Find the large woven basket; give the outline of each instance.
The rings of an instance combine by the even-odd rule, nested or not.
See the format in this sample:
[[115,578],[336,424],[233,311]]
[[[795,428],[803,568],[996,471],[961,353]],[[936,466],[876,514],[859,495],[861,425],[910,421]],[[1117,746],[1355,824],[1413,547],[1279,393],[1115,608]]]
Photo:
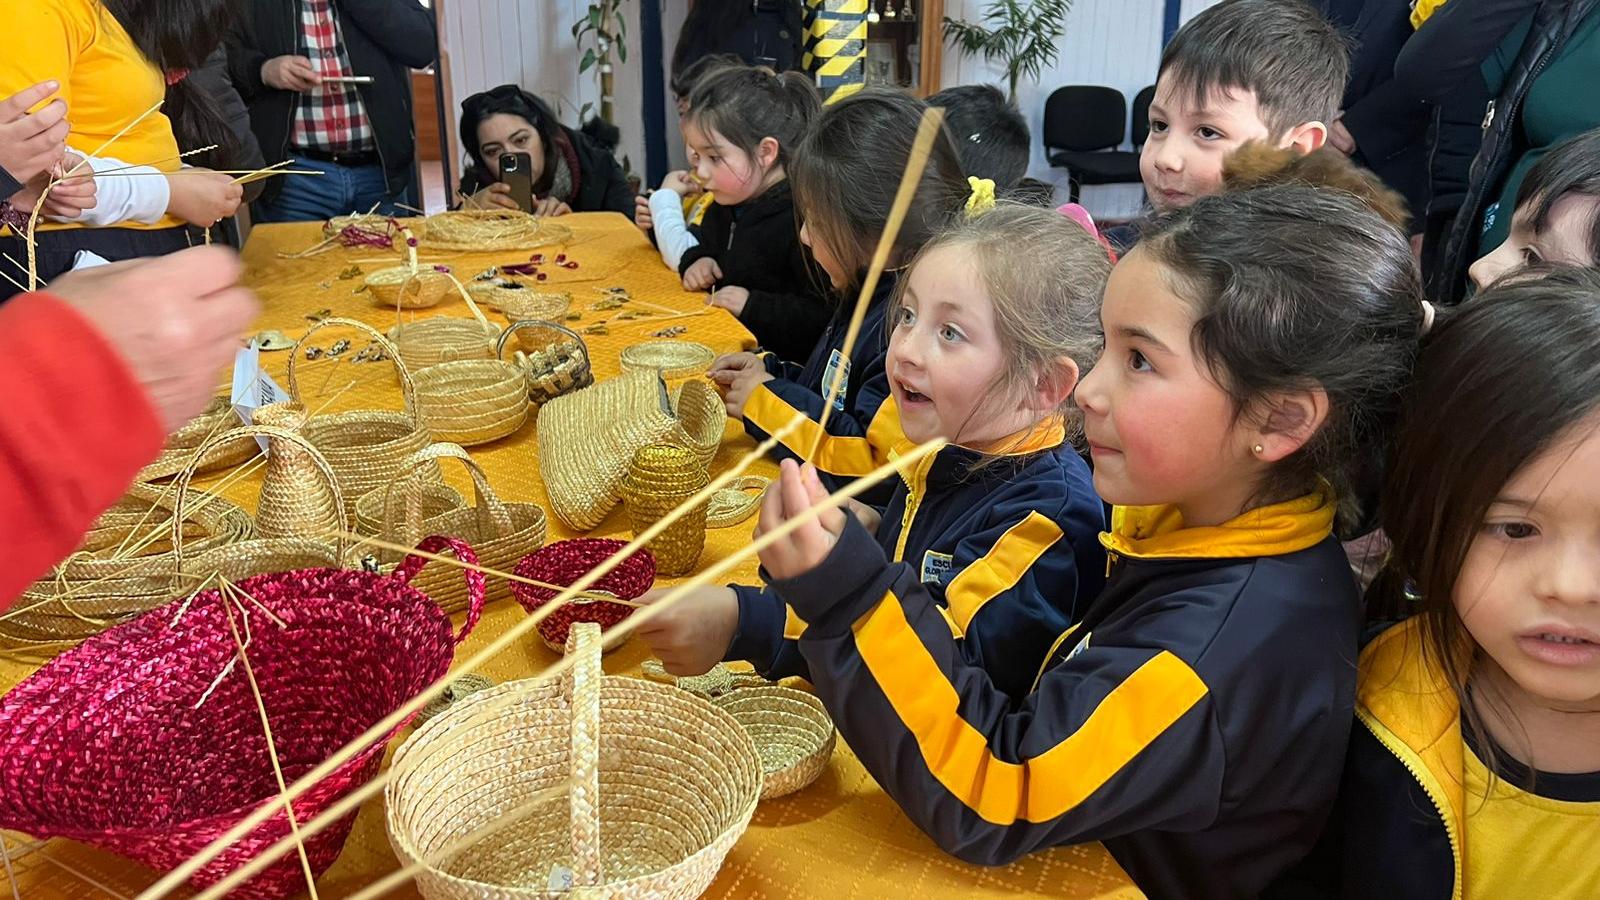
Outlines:
[[[425,562],[412,557],[390,578],[346,570],[302,570],[247,579],[238,586],[250,599],[231,600],[212,590],[174,602],[91,639],[52,661],[0,699],[0,826],[40,837],[65,837],[109,850],[160,871],[182,863],[279,792],[259,712],[264,707],[286,782],[298,778],[446,673],[457,646],[477,621],[482,601],[483,576],[469,572],[476,600],[460,634],[430,599],[408,583]],[[353,756],[293,803],[298,822],[307,821],[376,774],[393,731]],[[190,880],[196,887],[214,883],[290,832],[281,811],[223,852]],[[298,858],[292,853],[244,884],[231,897],[285,897],[305,887]],[[338,855],[355,819],[354,811],[304,844],[314,874],[325,871]],[[472,562],[470,547],[440,538],[423,543],[427,551],[447,549]],[[238,665],[233,628],[248,632],[247,665]],[[252,673],[262,695],[259,709],[249,679]]]
[[647,444],[670,443],[688,447],[708,465],[719,445],[726,421],[725,409],[714,389],[704,380],[687,381],[678,392],[676,405],[671,404],[664,382],[653,372],[635,371],[552,400],[540,411],[537,422],[541,469],[554,513],[574,531],[586,532],[597,526],[621,499],[621,485],[636,451]]
[[[404,407],[401,411],[355,410],[310,418],[302,432],[323,455],[337,477],[346,506],[347,517],[353,517],[355,502],[368,492],[393,480],[407,460],[432,442],[418,418],[415,386],[407,368],[390,342],[369,325],[352,319],[329,318],[312,326],[296,345],[288,364],[287,378],[290,393],[296,402],[303,402],[298,383],[296,365],[302,357],[301,347],[312,335],[325,327],[347,327],[361,332],[380,346],[398,374]],[[437,481],[437,467],[426,475]]]
[[496,358],[503,358],[508,341],[515,334],[522,349],[514,353],[514,362],[525,375],[530,400],[536,408],[559,396],[587,387],[595,382],[587,344],[578,333],[553,321],[534,319],[514,321],[500,337],[496,346]]
[[[421,894],[431,900],[540,897],[694,898],[709,886],[727,853],[747,827],[760,794],[761,761],[748,735],[726,712],[691,694],[643,680],[602,675],[598,626],[582,623],[571,631],[576,665],[564,678],[516,680],[476,693],[418,729],[395,753],[385,794],[390,843],[403,864],[426,863],[415,879]],[[491,832],[467,847],[465,840],[481,830]]]
[[[483,567],[507,572],[525,555],[543,547],[548,524],[544,510],[536,504],[502,501],[477,463],[458,445],[440,442],[418,452],[408,464],[413,469],[436,465],[436,460],[455,459],[465,465],[474,482],[475,502],[474,508],[460,508],[418,521],[414,510],[420,499],[406,489],[417,485],[411,478],[399,479],[399,488],[385,499],[383,537],[393,543],[412,546],[425,535],[446,535],[458,538],[473,546]],[[449,571],[439,570],[422,574],[416,585],[449,612],[460,611],[469,600],[458,579],[451,578]],[[490,602],[511,597],[511,592],[504,579],[492,579],[488,595]],[[385,552],[378,554],[381,563],[399,563],[396,555]]]
[[437,364],[422,370],[415,376],[418,403],[424,425],[436,440],[471,446],[490,442],[515,433],[526,423],[530,409],[528,385],[524,371],[514,364],[496,359],[471,359]]
[[198,555],[251,538],[255,528],[250,516],[236,504],[220,496],[208,496],[203,503],[190,503],[173,523],[176,489],[136,483],[90,530],[79,550],[28,589],[12,604],[0,626],[0,645],[46,653],[59,651],[124,620],[168,602],[183,586],[176,578],[179,564],[170,535],[175,524],[191,552]]
[[[160,455],[136,475],[136,481],[151,481],[173,476],[184,469],[201,443],[211,436],[244,424],[234,411],[228,397],[215,397],[201,414],[170,435]],[[232,467],[251,458],[256,451],[243,443],[230,447],[230,453],[213,455],[204,465],[202,473]]]
[[495,358],[495,344],[502,330],[486,318],[465,288],[459,291],[471,314],[471,319],[441,315],[397,324],[389,330],[388,335],[398,349],[401,358],[412,371],[419,371],[433,365],[460,360]]

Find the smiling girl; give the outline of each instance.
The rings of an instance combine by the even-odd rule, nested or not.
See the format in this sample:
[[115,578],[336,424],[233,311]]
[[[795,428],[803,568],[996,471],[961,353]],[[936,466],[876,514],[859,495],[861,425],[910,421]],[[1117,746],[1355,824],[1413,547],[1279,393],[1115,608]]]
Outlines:
[[[953,442],[906,474],[881,517],[862,506],[856,512],[875,532],[877,554],[912,574],[931,597],[963,657],[1003,693],[1025,696],[1053,640],[1088,606],[1103,582],[1104,554],[1096,539],[1105,522],[1088,468],[1067,438],[1079,421],[1068,397],[1097,349],[1096,309],[1111,264],[1097,241],[1076,223],[1051,211],[1004,203],[942,234],[920,252],[889,308],[891,326],[886,368],[905,436],[897,451],[940,436]],[[794,643],[804,624],[788,619],[782,601],[766,587],[705,588],[640,631],[675,674],[699,674],[721,659],[748,659],[771,678],[807,672]]]
[[[934,598],[910,568],[891,564],[867,533],[837,513],[807,523],[760,555],[776,593],[808,625],[798,644],[820,696],[860,761],[911,818],[944,849],[968,861],[995,864],[1056,844],[1101,841],[1144,892],[1157,897],[1252,898],[1312,847],[1333,802],[1353,705],[1359,601],[1344,553],[1331,533],[1338,493],[1357,478],[1350,447],[1385,426],[1409,373],[1424,315],[1406,238],[1351,196],[1288,185],[1205,198],[1159,222],[1110,276],[1101,313],[1105,349],[1075,392],[1095,460],[1094,487],[1117,508],[1103,542],[1112,557],[1110,577],[1080,623],[1058,636],[1028,695],[1006,695],[965,658]],[[825,496],[814,475],[787,462],[762,511],[761,530],[767,533]]]

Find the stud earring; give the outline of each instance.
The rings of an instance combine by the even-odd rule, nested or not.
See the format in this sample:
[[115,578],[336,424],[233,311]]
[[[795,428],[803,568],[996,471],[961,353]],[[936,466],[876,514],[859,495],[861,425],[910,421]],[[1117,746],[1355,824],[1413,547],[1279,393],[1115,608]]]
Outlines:
[[1264,452],[1264,448],[1262,444],[1257,443],[1252,447],[1253,451],[1256,455],[1260,455]]

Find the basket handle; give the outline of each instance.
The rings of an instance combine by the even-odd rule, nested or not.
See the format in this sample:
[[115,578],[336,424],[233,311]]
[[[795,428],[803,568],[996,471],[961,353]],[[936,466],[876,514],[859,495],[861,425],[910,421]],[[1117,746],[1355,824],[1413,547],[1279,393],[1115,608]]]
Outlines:
[[297,379],[297,363],[303,356],[302,349],[307,340],[318,331],[326,327],[343,326],[362,332],[379,345],[395,369],[401,382],[404,411],[415,418],[417,407],[414,383],[395,345],[386,337],[371,326],[358,320],[342,318],[326,318],[312,325],[293,347],[287,366],[287,378],[290,395],[298,403],[301,399]]
[[[435,554],[448,549],[457,560],[472,567],[463,569],[469,601],[467,617],[459,633],[454,636],[454,643],[457,647],[466,640],[480,619],[486,597],[487,579],[477,567],[479,560],[475,553],[467,543],[456,538],[442,535],[434,535],[426,538],[419,543],[416,549],[425,553]],[[406,585],[431,560],[409,553],[390,577]]]
[[451,273],[445,271],[446,276],[450,278],[471,313],[482,326],[486,333],[493,334],[498,328],[489,321],[480,308],[470,295],[464,284]]
[[175,481],[176,488],[173,511],[172,548],[175,576],[181,574],[183,563],[183,535],[184,507],[192,479],[207,456],[218,448],[235,440],[259,436],[293,443],[305,450],[331,489],[336,519],[331,529],[335,534],[336,558],[343,560],[348,549],[346,534],[350,529],[341,489],[330,466],[320,452],[302,434],[282,428],[265,425],[249,425],[218,434],[201,444]]
[[[402,468],[402,472],[410,472],[430,461],[448,458],[460,460],[465,466],[474,481],[475,508],[479,524],[480,536],[503,536],[514,532],[514,525],[509,512],[492,487],[482,469],[460,445],[447,442],[437,442],[415,453]],[[387,519],[389,502],[386,492],[385,503],[385,515]],[[386,490],[393,489],[392,480]]]
[[574,887],[592,887],[601,884],[599,743],[601,720],[601,687],[604,675],[601,663],[602,643],[600,625],[590,622],[576,622],[569,627],[566,654],[575,658],[570,675],[571,741],[570,753],[571,785],[569,793]]
[[525,329],[540,328],[553,330],[564,333],[576,341],[586,363],[590,361],[588,348],[584,339],[575,331],[557,322],[546,320],[520,320],[510,324],[506,330],[502,332],[496,344],[495,351],[497,359],[503,359],[506,345],[517,331]]

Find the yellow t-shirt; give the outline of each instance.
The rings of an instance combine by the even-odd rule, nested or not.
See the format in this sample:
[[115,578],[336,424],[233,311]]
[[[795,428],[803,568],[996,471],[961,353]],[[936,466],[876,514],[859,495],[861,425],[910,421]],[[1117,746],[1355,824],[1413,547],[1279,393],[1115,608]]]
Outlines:
[[[57,96],[67,103],[71,131],[66,142],[75,151],[113,157],[129,164],[152,165],[164,171],[176,171],[182,163],[175,159],[179,152],[169,119],[159,111],[147,116],[109,146],[101,146],[165,96],[165,75],[146,60],[120,23],[95,0],[5,0],[0,3],[0,33],[9,36],[0,58],[0,99],[41,81],[56,79],[62,85]],[[130,222],[118,227],[141,229],[164,228],[183,223],[169,215],[153,226]],[[83,226],[40,224],[40,229],[75,228]]]
[[[1496,778],[1490,793],[1488,770],[1469,746],[1465,754],[1465,779],[1467,812],[1464,857],[1464,900],[1593,900],[1600,895],[1600,800],[1585,802],[1552,799],[1527,792],[1503,778]],[[1588,780],[1594,776],[1573,776]]]

